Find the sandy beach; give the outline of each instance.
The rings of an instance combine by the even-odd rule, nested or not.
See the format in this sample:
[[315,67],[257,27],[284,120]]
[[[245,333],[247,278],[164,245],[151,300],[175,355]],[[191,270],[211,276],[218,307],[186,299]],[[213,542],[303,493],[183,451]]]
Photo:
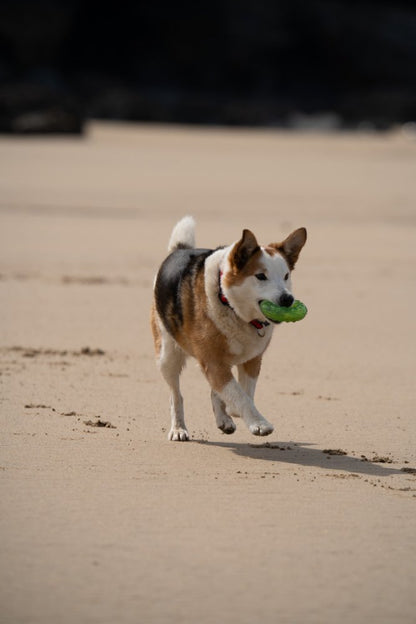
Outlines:
[[[0,138],[0,498],[0,619],[3,624],[327,624],[414,624],[416,609],[416,450],[415,393],[416,139],[402,132],[334,134],[91,123],[85,138]],[[195,363],[190,360],[182,380],[190,442],[168,443],[168,390],[155,365],[149,318],[154,273],[165,255],[172,226],[186,213],[197,220],[197,243],[206,248],[237,241],[243,228],[250,228],[262,244],[280,240],[297,227],[306,226],[309,237],[293,276],[294,294],[308,305],[309,315],[302,322],[278,326],[265,358],[256,396],[257,407],[276,428],[269,438],[255,438],[239,420],[235,435],[225,436],[216,428],[209,398],[209,387]]]

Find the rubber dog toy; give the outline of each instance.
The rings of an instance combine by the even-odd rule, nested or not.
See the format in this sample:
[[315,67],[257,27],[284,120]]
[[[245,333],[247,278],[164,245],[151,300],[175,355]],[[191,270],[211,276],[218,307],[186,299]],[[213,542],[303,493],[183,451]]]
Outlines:
[[294,322],[302,320],[307,315],[307,308],[301,301],[295,300],[290,307],[279,306],[268,300],[262,300],[260,303],[260,309],[266,318],[274,322]]

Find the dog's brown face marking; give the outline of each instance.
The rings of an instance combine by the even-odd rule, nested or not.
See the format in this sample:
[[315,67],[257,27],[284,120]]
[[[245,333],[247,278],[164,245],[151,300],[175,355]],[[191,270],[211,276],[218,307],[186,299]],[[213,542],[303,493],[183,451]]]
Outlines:
[[241,270],[237,270],[235,266],[231,265],[231,270],[224,274],[223,281],[224,286],[228,288],[240,285],[246,278],[256,274],[264,272],[265,268],[261,261],[261,250],[259,249],[248,261]]
[[276,244],[271,243],[271,244],[264,248],[264,250],[266,253],[272,257],[278,253],[280,253],[277,247],[272,245],[278,245]]
[[244,230],[241,240],[236,243],[230,253],[229,260],[231,270],[224,275],[223,282],[225,287],[237,286],[243,282],[248,277],[257,273],[264,272],[265,269],[261,262],[262,251],[253,233],[249,230]]

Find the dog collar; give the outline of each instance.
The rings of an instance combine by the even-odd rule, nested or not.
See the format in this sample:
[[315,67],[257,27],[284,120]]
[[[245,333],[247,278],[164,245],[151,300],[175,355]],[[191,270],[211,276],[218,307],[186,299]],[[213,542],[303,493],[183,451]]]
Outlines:
[[[221,303],[226,306],[233,310],[233,309],[228,300],[224,294],[221,287],[221,281],[222,273],[220,270],[219,275],[219,287],[218,296]],[[251,325],[256,329],[261,337],[265,335],[258,332],[269,325],[271,324],[267,321],[263,322],[258,319],[254,319],[249,322],[250,326]]]

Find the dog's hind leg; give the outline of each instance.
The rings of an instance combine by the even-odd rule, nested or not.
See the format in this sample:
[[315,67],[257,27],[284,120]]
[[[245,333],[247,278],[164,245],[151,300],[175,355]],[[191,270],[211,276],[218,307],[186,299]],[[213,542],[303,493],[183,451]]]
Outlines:
[[186,362],[186,354],[162,325],[154,312],[152,313],[152,327],[154,338],[158,365],[163,376],[171,391],[170,400],[171,428],[168,435],[168,440],[179,441],[184,441],[189,439],[189,437],[184,418],[183,399],[180,390],[180,375]]
[[236,426],[231,417],[226,413],[225,409],[225,405],[216,392],[213,389],[211,392],[211,399],[212,405],[216,420],[217,426],[222,431],[226,434],[231,434],[235,432]]
[[171,428],[168,435],[168,440],[179,441],[184,441],[189,439],[189,437],[184,418],[183,398],[180,391],[180,375],[185,364],[186,359],[186,355],[170,336],[167,336],[163,342],[159,364],[161,372],[171,391],[170,400]]

